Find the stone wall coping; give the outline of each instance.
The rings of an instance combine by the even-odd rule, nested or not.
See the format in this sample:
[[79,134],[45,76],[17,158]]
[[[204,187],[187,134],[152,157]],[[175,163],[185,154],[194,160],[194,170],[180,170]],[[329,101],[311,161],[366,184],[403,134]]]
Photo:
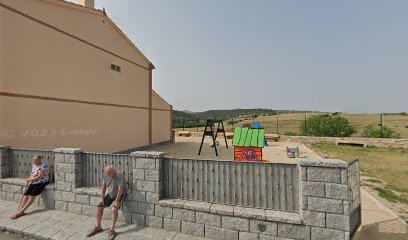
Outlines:
[[101,188],[91,187],[80,187],[82,188],[77,188],[72,191],[77,194],[82,194],[92,196],[102,196],[102,193]]
[[289,212],[280,211],[272,210],[266,210],[266,219],[267,221],[282,222],[294,224],[302,224],[302,219],[299,213]]
[[159,200],[158,205],[168,207],[183,208],[183,206],[186,201],[187,200],[177,199],[161,199],[163,200]]
[[57,153],[66,153],[70,154],[81,153],[83,152],[83,149],[79,148],[57,148],[52,150],[54,151],[52,152]]
[[0,179],[0,183],[7,184],[22,186],[26,186],[27,184],[25,180],[26,179],[20,178],[7,178],[3,179]]
[[348,167],[348,163],[344,161],[336,159],[311,159],[313,160],[310,159],[306,160],[299,160],[299,162],[298,162],[300,166],[315,167],[323,167],[342,168],[346,168]]
[[343,140],[355,140],[374,141],[389,141],[404,142],[408,141],[408,139],[398,138],[374,138],[356,137],[327,137],[309,136],[293,136],[279,135],[281,136],[288,139],[327,139],[338,140],[336,139]]
[[286,212],[266,209],[255,208],[251,208],[229,205],[218,204],[212,203],[203,202],[178,199],[163,199],[158,202],[158,205],[162,206],[175,208],[179,208],[196,211],[205,212],[222,215],[234,216],[243,218],[260,220],[274,222],[281,222],[293,224],[302,224],[302,220],[299,213]]
[[0,143],[0,149],[9,149],[12,148],[8,145],[1,145]]
[[130,153],[131,156],[141,158],[163,158],[164,154],[164,152],[148,151],[137,151]]
[[[0,179],[0,183],[5,184],[7,184],[19,186],[26,186],[27,184],[25,180],[26,179],[20,178],[6,178],[4,179]],[[46,187],[46,189],[53,190],[55,189],[55,187],[54,183],[49,183]]]

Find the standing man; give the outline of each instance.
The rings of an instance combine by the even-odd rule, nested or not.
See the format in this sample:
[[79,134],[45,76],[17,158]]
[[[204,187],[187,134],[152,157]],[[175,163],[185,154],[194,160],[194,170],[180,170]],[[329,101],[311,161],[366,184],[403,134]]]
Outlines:
[[122,202],[126,196],[127,191],[126,184],[125,176],[121,173],[116,171],[113,167],[109,165],[104,168],[104,177],[102,189],[102,197],[101,202],[97,205],[96,216],[96,225],[93,230],[87,234],[87,237],[90,237],[98,233],[103,231],[102,229],[101,222],[105,206],[106,207],[110,207],[112,204],[112,224],[111,228],[108,232],[108,239],[110,240],[114,239],[116,234],[114,230],[118,216],[118,210],[120,207]]

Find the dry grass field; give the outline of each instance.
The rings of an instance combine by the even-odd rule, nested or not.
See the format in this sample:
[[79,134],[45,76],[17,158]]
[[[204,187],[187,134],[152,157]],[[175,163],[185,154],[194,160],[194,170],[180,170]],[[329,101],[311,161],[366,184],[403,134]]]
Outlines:
[[[286,114],[267,116],[260,116],[254,120],[260,122],[261,122],[267,133],[274,133],[285,134],[289,132],[293,133],[300,134],[299,125],[303,122],[305,118],[305,114],[295,113],[293,114]],[[354,126],[357,132],[352,136],[359,137],[366,126],[373,125],[380,125],[380,114],[342,114],[341,116],[347,118],[350,122],[352,126]],[[400,138],[408,138],[408,115],[384,115],[383,118],[384,125],[392,129],[400,134]],[[246,123],[252,123],[252,119],[248,117],[246,118],[234,119],[235,123],[234,126],[241,126]],[[231,131],[232,126],[225,123],[227,130]],[[184,130],[192,131],[196,131],[196,128],[190,128]],[[203,131],[203,128],[199,128],[199,131]],[[237,119],[240,122],[236,123]]]

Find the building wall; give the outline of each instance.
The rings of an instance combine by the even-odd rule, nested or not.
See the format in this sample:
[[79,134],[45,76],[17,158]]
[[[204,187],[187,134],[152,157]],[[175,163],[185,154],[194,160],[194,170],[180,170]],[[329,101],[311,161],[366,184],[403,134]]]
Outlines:
[[[0,0],[0,117],[0,142],[8,142],[14,147],[51,149],[60,146],[80,147],[90,151],[111,152],[120,151],[149,144],[149,114],[151,87],[150,76],[151,64],[119,31],[102,12],[91,10],[62,1],[50,0],[15,1]],[[111,70],[111,63],[121,66],[121,73]],[[75,133],[88,130],[93,130],[91,135],[65,133],[64,131]],[[159,133],[154,133],[151,139],[162,140],[166,139]],[[162,121],[155,121],[155,129],[161,129]],[[46,134],[46,129],[51,130],[51,134]],[[37,131],[41,132],[43,136],[38,136]],[[161,103],[160,107],[166,107]]]
[[[0,76],[3,82],[2,91],[36,95],[121,104],[134,105],[140,107],[149,107],[149,71],[77,40],[34,21],[5,9],[0,8],[2,18],[1,51],[2,60]],[[122,73],[110,70],[111,63],[121,66]],[[113,32],[105,35],[119,35]],[[119,41],[117,45],[124,44]],[[43,2],[35,0],[32,2]],[[69,22],[70,18],[65,20]],[[104,35],[99,37],[103,39]],[[65,11],[72,12],[68,9]]]
[[78,37],[86,40],[105,49],[109,50],[125,58],[133,61],[149,69],[149,62],[140,51],[136,50],[132,43],[126,37],[103,12],[79,6],[75,4],[60,0],[0,0],[0,2],[25,13],[32,17],[51,24],[55,27],[70,33]]
[[[154,91],[152,93],[152,104],[153,109],[152,114],[152,143],[159,143],[169,141],[171,137],[172,123],[172,108],[170,104],[169,104]],[[162,109],[164,110],[157,110]]]
[[148,110],[144,109],[135,109],[104,106],[98,106],[87,104],[82,104],[15,98],[3,98],[2,101],[4,103],[2,111],[8,113],[2,122],[3,128],[10,131],[10,135],[4,135],[0,140],[1,143],[8,143],[12,146],[17,148],[46,149],[52,149],[67,145],[71,147],[82,147],[88,151],[113,152],[134,148],[136,146],[143,146],[148,145]]

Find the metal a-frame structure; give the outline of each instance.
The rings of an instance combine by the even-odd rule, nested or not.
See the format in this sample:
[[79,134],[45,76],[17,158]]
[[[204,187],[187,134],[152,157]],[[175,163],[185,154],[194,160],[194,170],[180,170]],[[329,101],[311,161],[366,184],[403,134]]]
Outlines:
[[214,134],[214,131],[213,126],[215,126],[212,121],[208,119],[206,122],[206,124],[202,138],[198,155],[202,154],[201,153],[202,147],[204,142],[205,136],[210,136],[212,140],[213,144],[210,146],[214,148],[216,155],[217,156],[218,156],[218,152],[217,148],[216,141],[218,134],[219,133],[223,133],[226,146],[227,150],[228,149],[228,145],[226,137],[224,125],[222,120],[217,121],[217,128]]

